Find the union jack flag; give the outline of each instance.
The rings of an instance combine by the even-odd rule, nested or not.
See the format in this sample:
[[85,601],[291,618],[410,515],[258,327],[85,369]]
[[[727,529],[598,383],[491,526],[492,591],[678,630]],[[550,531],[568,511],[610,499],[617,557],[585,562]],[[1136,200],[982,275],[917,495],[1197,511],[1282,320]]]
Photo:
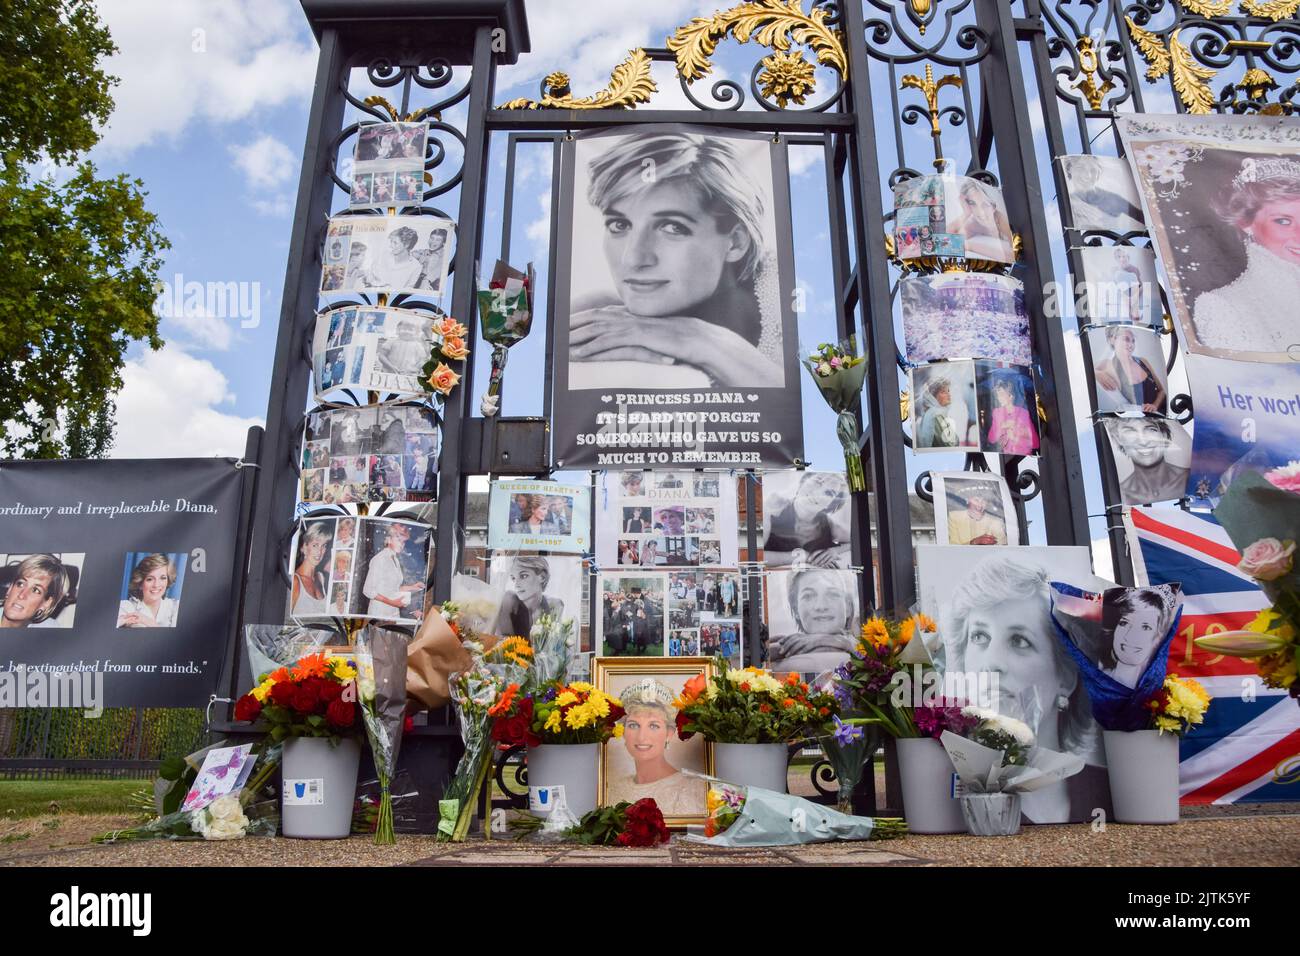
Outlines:
[[1282,802],[1300,802],[1300,706],[1284,692],[1263,686],[1251,661],[1209,653],[1194,646],[1193,638],[1242,628],[1270,603],[1254,581],[1235,566],[1241,558],[1228,535],[1211,515],[1168,506],[1132,509],[1125,521],[1139,584],[1183,583],[1184,608],[1179,631],[1171,646],[1168,672],[1202,682],[1213,699],[1204,723],[1185,736],[1180,747],[1180,794],[1184,804]]

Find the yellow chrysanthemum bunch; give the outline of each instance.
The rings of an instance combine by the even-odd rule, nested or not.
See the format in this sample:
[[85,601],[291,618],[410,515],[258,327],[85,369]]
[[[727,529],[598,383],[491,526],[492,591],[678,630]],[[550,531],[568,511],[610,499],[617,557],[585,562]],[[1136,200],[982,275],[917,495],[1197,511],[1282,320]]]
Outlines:
[[1153,698],[1154,728],[1160,731],[1180,734],[1203,722],[1204,716],[1210,704],[1210,696],[1204,687],[1196,680],[1169,675],[1164,682],[1162,693]]
[[533,652],[531,646],[527,640],[519,636],[510,636],[501,641],[485,656],[489,658],[496,656],[522,667],[527,667],[531,662]]
[[1266,686],[1279,689],[1289,689],[1300,677],[1294,650],[1289,647],[1280,651],[1258,658],[1255,663],[1259,674]]
[[774,696],[784,696],[784,689],[781,683],[765,671],[751,666],[743,669],[729,669],[726,674],[727,680],[738,687],[746,684],[751,691],[767,693]]
[[333,674],[339,681],[346,682],[354,679],[357,675],[357,671],[353,664],[346,659],[338,656],[333,656],[328,659],[328,663]]

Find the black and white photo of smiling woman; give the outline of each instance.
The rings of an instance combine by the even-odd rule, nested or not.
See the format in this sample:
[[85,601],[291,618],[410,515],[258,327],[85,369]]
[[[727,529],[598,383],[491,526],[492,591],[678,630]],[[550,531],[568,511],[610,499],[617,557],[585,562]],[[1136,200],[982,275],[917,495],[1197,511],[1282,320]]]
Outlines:
[[770,141],[681,131],[584,138],[577,153],[573,284],[569,350],[570,389],[627,388],[781,387],[784,383],[781,296],[775,252],[775,220],[770,192],[771,172]]

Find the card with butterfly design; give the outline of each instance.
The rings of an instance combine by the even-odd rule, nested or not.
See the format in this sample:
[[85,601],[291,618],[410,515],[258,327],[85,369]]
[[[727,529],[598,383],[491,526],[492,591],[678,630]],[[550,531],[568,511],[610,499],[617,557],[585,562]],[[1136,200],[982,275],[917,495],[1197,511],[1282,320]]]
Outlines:
[[214,749],[207,754],[196,778],[181,805],[181,810],[188,811],[203,809],[222,796],[240,792],[256,761],[251,754],[254,744],[245,744],[239,746]]

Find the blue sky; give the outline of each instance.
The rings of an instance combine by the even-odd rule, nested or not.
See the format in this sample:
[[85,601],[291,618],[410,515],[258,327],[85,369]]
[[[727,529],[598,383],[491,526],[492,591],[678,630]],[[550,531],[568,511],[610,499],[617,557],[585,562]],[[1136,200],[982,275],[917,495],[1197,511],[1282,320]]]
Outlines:
[[[119,406],[117,455],[129,458],[240,453],[247,426],[260,423],[265,413],[291,223],[316,57],[315,45],[296,0],[99,0],[98,6],[122,51],[108,65],[123,81],[116,91],[117,108],[93,157],[105,172],[125,171],[143,180],[172,245],[162,276],[164,281],[239,283],[258,292],[253,314],[178,316],[163,319],[164,348],[156,353],[137,345],[131,350]],[[535,94],[539,79],[553,69],[567,69],[579,94],[597,90],[631,46],[662,46],[666,34],[704,9],[698,0],[602,0],[533,0],[529,5],[533,53],[500,73],[498,99]],[[815,344],[833,332],[824,171],[817,150],[791,149],[797,276],[808,300],[799,339]],[[548,147],[523,147],[511,258],[519,265],[531,258],[543,268],[550,165]],[[535,335],[511,353],[505,413],[540,414],[541,335]],[[804,388],[806,455],[818,468],[839,468],[843,462],[833,437],[834,419],[816,393]],[[1092,514],[1102,508],[1077,344],[1071,332],[1068,337]],[[718,52],[718,74],[744,81],[759,54],[727,44]],[[909,164],[921,169],[929,160],[927,129],[906,130]],[[961,468],[960,456],[909,457],[909,472]],[[496,255],[500,231],[498,201],[489,201],[485,269]],[[489,195],[502,194],[504,138],[495,142]],[[685,104],[669,72],[660,70],[661,108]],[[964,148],[965,130],[946,134],[957,150]],[[1050,201],[1053,188],[1045,162],[1039,172]],[[1047,202],[1049,227],[1059,223],[1054,201]],[[1058,250],[1056,277],[1065,280],[1064,261]],[[1105,523],[1093,519],[1093,538],[1101,537]],[[1032,530],[1035,544],[1042,540],[1040,523]],[[881,146],[892,164],[892,144]],[[454,212],[455,198],[439,203]]]

